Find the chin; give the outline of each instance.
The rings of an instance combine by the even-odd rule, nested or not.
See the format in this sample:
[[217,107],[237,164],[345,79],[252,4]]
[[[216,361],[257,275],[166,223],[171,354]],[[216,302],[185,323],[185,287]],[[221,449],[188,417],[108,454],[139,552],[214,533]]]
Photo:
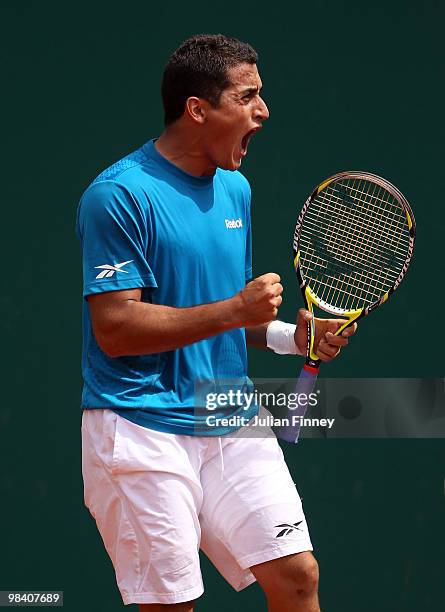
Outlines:
[[242,159],[238,159],[240,160],[234,160],[224,168],[224,169],[232,171],[236,171],[237,170],[241,167],[242,161]]

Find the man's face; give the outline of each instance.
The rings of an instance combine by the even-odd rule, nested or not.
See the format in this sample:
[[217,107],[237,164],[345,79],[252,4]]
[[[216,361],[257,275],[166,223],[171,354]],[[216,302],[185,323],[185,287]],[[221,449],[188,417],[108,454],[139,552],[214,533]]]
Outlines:
[[236,170],[240,167],[242,160],[246,155],[249,142],[254,133],[262,127],[262,122],[270,116],[266,105],[260,95],[262,84],[257,68],[255,64],[242,63],[228,70],[230,85],[222,92],[218,107],[207,106],[206,114],[204,146],[208,158],[213,168],[218,167],[229,170]]

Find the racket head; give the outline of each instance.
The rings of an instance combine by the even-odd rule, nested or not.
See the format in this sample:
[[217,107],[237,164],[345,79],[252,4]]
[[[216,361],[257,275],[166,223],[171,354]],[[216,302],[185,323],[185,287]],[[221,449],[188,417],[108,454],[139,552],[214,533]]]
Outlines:
[[[416,231],[415,219],[409,203],[400,191],[387,180],[374,174],[362,171],[350,171],[336,174],[318,185],[306,201],[298,217],[294,234],[293,248],[294,264],[306,306],[311,312],[313,304],[331,314],[347,318],[348,322],[338,333],[385,302],[401,283],[408,269],[413,255]],[[313,351],[314,324],[308,327],[308,346],[307,365],[318,368],[319,362]]]

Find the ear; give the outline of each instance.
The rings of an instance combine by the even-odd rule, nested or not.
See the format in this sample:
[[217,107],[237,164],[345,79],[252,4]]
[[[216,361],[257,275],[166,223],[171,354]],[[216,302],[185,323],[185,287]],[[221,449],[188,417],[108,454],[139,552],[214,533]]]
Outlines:
[[196,97],[189,97],[186,101],[185,107],[185,111],[189,116],[192,120],[200,124],[204,124],[206,117],[206,101],[200,98]]

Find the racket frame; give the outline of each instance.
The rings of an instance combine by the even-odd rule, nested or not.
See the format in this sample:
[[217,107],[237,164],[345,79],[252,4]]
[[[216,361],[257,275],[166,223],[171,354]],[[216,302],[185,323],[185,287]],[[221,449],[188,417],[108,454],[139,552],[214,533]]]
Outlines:
[[[318,185],[307,199],[298,217],[295,229],[293,243],[293,259],[295,269],[306,308],[313,316],[307,325],[307,350],[304,370],[317,374],[321,362],[314,351],[315,326],[314,305],[328,313],[348,320],[336,331],[334,335],[339,335],[348,327],[382,305],[397,288],[403,279],[409,267],[413,255],[416,231],[416,225],[413,213],[408,202],[401,192],[387,180],[372,173],[361,171],[349,171],[335,174]],[[346,179],[360,179],[370,181],[391,193],[405,213],[409,232],[409,240],[406,258],[399,275],[393,284],[381,297],[365,307],[358,309],[344,309],[336,307],[319,298],[308,284],[302,272],[300,262],[300,237],[305,215],[312,201],[325,189],[331,184]]]

